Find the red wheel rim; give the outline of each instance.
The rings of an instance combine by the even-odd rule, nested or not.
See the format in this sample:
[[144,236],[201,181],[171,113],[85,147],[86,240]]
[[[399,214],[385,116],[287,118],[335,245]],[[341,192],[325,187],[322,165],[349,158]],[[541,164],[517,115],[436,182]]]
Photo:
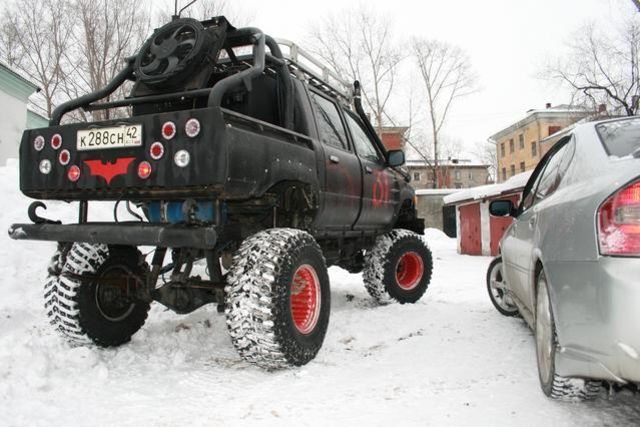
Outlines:
[[419,284],[424,272],[424,264],[422,259],[417,252],[407,252],[400,257],[396,269],[396,280],[401,289],[408,290],[414,289]]
[[291,287],[290,305],[293,322],[297,330],[302,334],[308,334],[312,332],[317,324],[319,316],[321,303],[321,297],[319,280],[315,270],[312,266],[305,264],[299,267],[293,276]]

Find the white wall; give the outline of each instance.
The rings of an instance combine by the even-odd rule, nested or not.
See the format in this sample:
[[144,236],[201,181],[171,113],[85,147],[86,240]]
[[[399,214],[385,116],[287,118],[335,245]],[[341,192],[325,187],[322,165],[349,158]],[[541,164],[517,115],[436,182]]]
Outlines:
[[23,102],[8,94],[0,91],[0,166],[4,166],[8,158],[18,158],[18,149],[23,132],[26,126],[27,107],[26,102]]

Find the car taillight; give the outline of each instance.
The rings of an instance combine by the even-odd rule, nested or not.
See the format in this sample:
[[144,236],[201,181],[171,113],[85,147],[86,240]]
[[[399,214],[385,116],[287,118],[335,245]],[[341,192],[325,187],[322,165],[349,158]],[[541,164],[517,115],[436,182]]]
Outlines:
[[152,169],[152,168],[149,162],[145,161],[142,161],[138,166],[138,176],[142,179],[146,179],[151,175]]
[[36,151],[42,151],[45,145],[45,140],[43,136],[37,136],[34,140],[33,144]]
[[52,136],[51,141],[51,147],[56,150],[60,148],[62,144],[62,138],[60,134],[56,134]]
[[598,213],[598,229],[600,252],[604,255],[640,256],[640,181],[636,181],[623,188],[608,198],[600,207]]
[[193,138],[197,136],[200,132],[201,128],[200,123],[197,119],[193,118],[191,118],[186,122],[185,127],[185,133],[186,133],[188,137]]
[[80,177],[81,173],[80,168],[76,165],[72,165],[68,170],[67,175],[68,179],[73,182],[77,182]]
[[70,159],[70,152],[67,150],[65,149],[61,151],[58,157],[58,159],[61,165],[65,166],[69,163]]
[[158,142],[154,142],[151,146],[149,151],[150,157],[154,160],[158,160],[162,158],[164,154],[164,147],[162,143]]
[[161,131],[164,138],[168,140],[172,139],[176,134],[176,127],[174,123],[170,121],[163,123],[162,129]]

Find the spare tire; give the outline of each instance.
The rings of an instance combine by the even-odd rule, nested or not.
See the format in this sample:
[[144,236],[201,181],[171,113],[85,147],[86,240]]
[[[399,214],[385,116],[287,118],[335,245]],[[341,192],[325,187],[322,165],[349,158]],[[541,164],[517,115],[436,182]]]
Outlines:
[[201,64],[212,43],[211,37],[200,22],[191,18],[180,18],[169,23],[154,31],[153,35],[144,43],[137,56],[134,65],[135,74],[138,80],[152,87],[166,87],[177,86]]

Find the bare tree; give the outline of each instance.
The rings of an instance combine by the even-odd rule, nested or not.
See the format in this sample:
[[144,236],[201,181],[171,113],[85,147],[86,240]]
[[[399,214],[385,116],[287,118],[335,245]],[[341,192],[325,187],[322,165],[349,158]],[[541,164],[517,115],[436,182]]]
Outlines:
[[441,41],[414,38],[411,43],[412,51],[422,78],[426,95],[426,105],[428,112],[431,141],[430,145],[433,156],[431,165],[435,178],[434,187],[441,187],[439,160],[447,149],[440,137],[449,112],[455,100],[470,94],[476,90],[476,79],[471,67],[471,61],[467,54],[460,48]]
[[67,66],[64,55],[65,49],[71,38],[73,28],[69,5],[65,0],[24,0],[19,3],[10,4],[5,13],[5,21],[0,32],[0,56],[11,66],[22,72],[39,85],[44,103],[43,109],[50,115],[59,95],[59,90],[64,79]]
[[[123,68],[127,57],[135,54],[148,32],[149,24],[148,14],[137,3],[126,0],[75,0],[74,7],[78,14],[80,23],[73,38],[78,49],[74,53],[74,74],[69,76],[75,84],[69,86],[80,87],[80,92],[93,91],[103,87]],[[95,118],[102,119],[109,118],[109,110],[94,113]]]
[[612,26],[613,30],[607,33],[594,24],[589,24],[579,29],[568,45],[568,55],[558,60],[544,72],[546,76],[556,80],[568,87],[572,94],[574,103],[590,106],[594,111],[601,105],[605,105],[615,114],[635,115],[638,111],[638,99],[640,95],[640,19],[634,14],[619,25]]
[[[238,10],[233,3],[223,0],[199,0],[187,7],[180,16],[187,17],[203,20],[218,16],[224,15],[232,25],[238,27],[247,26],[253,17],[246,12],[246,9]],[[170,21],[172,16],[175,11],[159,10],[156,14],[154,21],[158,27],[163,25]],[[189,4],[188,0],[178,1],[178,11]]]
[[391,23],[388,17],[377,14],[363,6],[357,8],[344,10],[320,20],[318,24],[313,26],[309,35],[310,50],[322,58],[338,74],[352,80],[357,80],[361,82],[366,107],[372,112],[376,128],[379,134],[387,116],[386,109],[394,88],[398,66],[402,58],[399,48],[394,44]]
[[479,161],[488,166],[489,179],[496,183],[498,179],[498,168],[497,145],[498,144],[494,141],[490,139],[483,142],[476,142],[473,153]]

